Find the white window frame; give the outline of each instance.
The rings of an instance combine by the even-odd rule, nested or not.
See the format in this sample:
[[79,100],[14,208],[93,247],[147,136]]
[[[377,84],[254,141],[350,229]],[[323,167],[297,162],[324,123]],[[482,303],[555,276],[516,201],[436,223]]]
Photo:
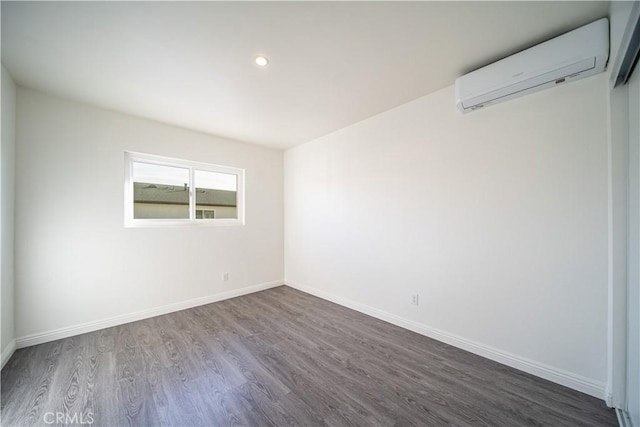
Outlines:
[[[191,161],[135,152],[125,152],[124,206],[124,227],[166,227],[185,226],[189,227],[196,226],[236,226],[245,224],[244,170],[238,168]],[[133,166],[134,162],[146,163],[165,166],[184,168],[189,170],[189,219],[134,219],[134,195]],[[237,184],[236,200],[237,218],[195,219],[196,197],[194,185],[195,170],[230,174],[235,175]]]

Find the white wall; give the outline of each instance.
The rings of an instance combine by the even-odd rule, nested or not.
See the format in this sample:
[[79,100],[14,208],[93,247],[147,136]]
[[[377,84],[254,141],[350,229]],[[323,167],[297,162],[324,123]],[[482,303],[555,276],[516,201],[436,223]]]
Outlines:
[[1,73],[1,96],[2,100],[1,107],[1,147],[0,151],[1,163],[1,262],[1,282],[0,303],[1,309],[0,324],[0,351],[3,365],[11,354],[13,350],[15,334],[14,323],[14,218],[15,128],[16,86],[9,74],[3,66]]
[[[17,99],[16,188],[16,328],[19,346],[38,342],[32,335],[45,333],[47,339],[79,332],[78,325],[86,325],[89,329],[104,325],[101,320],[130,315],[141,311],[214,295],[228,295],[253,285],[281,283],[283,274],[283,153],[91,107],[19,87]],[[246,225],[230,227],[158,228],[123,228],[124,151],[133,151],[242,168],[246,170]],[[222,281],[223,272],[229,272],[229,282]],[[60,333],[46,335],[55,329]]]
[[[461,116],[455,109],[452,86],[285,152],[285,282],[360,309],[597,396],[604,397],[607,357],[607,119],[606,78],[603,74]],[[420,306],[410,306],[410,294],[420,293]]]

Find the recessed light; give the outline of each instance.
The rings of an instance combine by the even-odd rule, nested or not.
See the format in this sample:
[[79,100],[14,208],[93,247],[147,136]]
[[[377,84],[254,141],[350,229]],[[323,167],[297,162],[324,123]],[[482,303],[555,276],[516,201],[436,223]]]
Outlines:
[[255,58],[255,62],[258,66],[263,67],[267,66],[269,62],[268,58],[264,56],[260,55]]

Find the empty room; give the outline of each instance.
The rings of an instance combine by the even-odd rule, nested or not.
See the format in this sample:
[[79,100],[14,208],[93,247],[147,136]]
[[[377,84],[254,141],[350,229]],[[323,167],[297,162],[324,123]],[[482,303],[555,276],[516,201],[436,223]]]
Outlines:
[[1,1],[1,165],[0,422],[2,426],[640,426],[640,52],[640,1],[355,1],[119,2]]

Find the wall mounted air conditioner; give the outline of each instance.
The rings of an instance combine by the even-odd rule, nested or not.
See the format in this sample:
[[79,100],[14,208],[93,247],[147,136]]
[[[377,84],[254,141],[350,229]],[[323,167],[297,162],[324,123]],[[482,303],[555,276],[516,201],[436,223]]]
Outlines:
[[456,107],[462,112],[466,112],[541,90],[596,74],[604,71],[609,54],[609,23],[607,17],[594,22],[508,57],[460,77],[455,82]]

